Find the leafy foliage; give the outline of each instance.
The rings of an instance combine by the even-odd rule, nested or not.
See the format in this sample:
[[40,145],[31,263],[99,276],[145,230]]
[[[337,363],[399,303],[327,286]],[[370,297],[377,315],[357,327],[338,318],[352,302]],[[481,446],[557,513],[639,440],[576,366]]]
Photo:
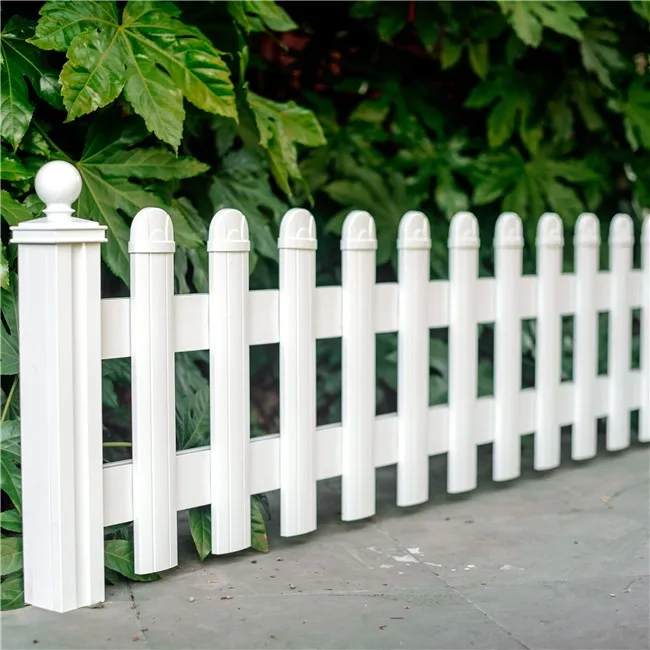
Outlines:
[[[447,221],[457,210],[473,210],[490,236],[499,211],[516,210],[524,221],[527,248],[533,251],[536,220],[547,209],[559,212],[569,227],[583,210],[595,211],[604,218],[622,210],[640,219],[650,208],[650,9],[646,0],[606,3],[499,0],[492,2],[401,2],[277,3],[264,0],[183,3],[143,1],[49,1],[6,8],[0,35],[2,220],[9,226],[40,216],[43,207],[33,191],[34,174],[45,161],[62,158],[75,164],[85,182],[76,213],[108,226],[108,243],[102,247],[104,296],[123,296],[129,280],[128,245],[130,219],[144,206],[163,206],[173,219],[178,248],[174,264],[177,292],[207,291],[208,263],[205,245],[210,217],[221,207],[237,207],[247,216],[251,239],[251,288],[273,288],[277,282],[277,233],[282,214],[292,205],[310,205],[319,231],[318,283],[340,283],[338,239],[344,217],[351,208],[370,210],[377,223],[379,280],[394,280],[396,226],[403,211],[418,209],[429,215],[432,235],[431,277],[447,277]],[[21,528],[18,350],[16,319],[16,254],[3,230],[0,264],[2,292],[2,432],[0,443],[3,549],[2,608],[22,605],[22,578],[18,559]],[[209,444],[208,358],[204,351],[177,355],[177,445],[181,450]],[[105,461],[127,458],[130,440],[128,359],[106,361],[103,376]],[[277,431],[277,352],[262,348],[251,350],[253,434]],[[340,419],[340,346],[323,344],[318,351],[318,416],[321,423]],[[122,525],[106,531],[106,579],[157,579],[134,575],[131,529]],[[381,412],[395,409],[397,351],[395,339],[388,334],[377,339],[378,400]],[[445,401],[448,375],[446,332],[432,332],[430,402]],[[190,528],[200,558],[210,555],[209,507],[190,511]],[[485,326],[480,335],[480,391],[491,391],[492,327]],[[252,500],[252,548],[268,551],[262,496]],[[533,377],[535,328],[524,328],[524,377]],[[492,273],[490,239],[483,236],[481,273]]]

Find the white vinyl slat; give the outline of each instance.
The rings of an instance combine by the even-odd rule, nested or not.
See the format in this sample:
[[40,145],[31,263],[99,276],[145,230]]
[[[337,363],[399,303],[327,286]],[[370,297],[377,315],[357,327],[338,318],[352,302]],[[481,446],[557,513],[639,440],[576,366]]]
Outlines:
[[560,292],[563,243],[564,243],[562,222],[557,214],[547,213],[540,218],[537,230],[537,311],[535,364],[536,370],[535,380],[537,401],[536,412],[534,466],[536,470],[547,470],[557,467],[560,462],[560,447],[559,398],[561,374],[561,325]]
[[133,463],[134,552],[135,574],[146,574],[171,568],[177,564],[177,504],[175,418],[175,387],[173,269],[175,244],[172,223],[168,214],[160,208],[145,208],[136,215],[132,222],[129,249],[131,261],[131,292],[130,313]]
[[630,445],[630,427],[629,412],[627,408],[628,377],[631,360],[631,317],[630,302],[628,297],[634,240],[634,229],[631,217],[625,214],[616,214],[611,223],[609,235],[610,259],[610,305],[608,337],[608,373],[611,378],[609,400],[609,412],[607,424],[606,446],[609,451],[622,450]]
[[314,434],[316,425],[315,308],[315,262],[317,242],[314,218],[307,210],[297,208],[288,211],[282,220],[278,245],[280,252],[280,290],[279,303],[280,325],[280,369],[281,525],[281,536],[291,536],[310,532],[316,529],[316,486],[314,448]]
[[249,547],[251,538],[249,469],[250,445],[250,387],[247,315],[250,242],[246,220],[241,212],[231,209],[222,209],[214,216],[210,226],[208,245],[209,267],[210,404],[211,484],[211,532],[212,554],[235,552]]
[[[178,511],[209,504],[211,499],[210,486],[210,451],[208,447],[177,452],[178,480]],[[133,520],[132,495],[132,464],[130,460],[104,465],[104,526],[127,522]],[[274,434],[251,439],[250,494],[266,493],[280,488],[280,435]],[[340,425],[328,425],[315,429],[315,478],[319,480],[340,476],[342,468],[341,451],[342,429]],[[398,461],[398,414],[390,414],[375,417],[375,468],[393,465]],[[447,435],[449,409],[445,404],[428,408],[427,419],[427,448],[429,456],[440,455],[448,452]],[[494,441],[494,397],[482,397],[477,400],[476,412],[486,426],[476,426],[473,431],[475,445],[487,444]],[[530,433],[535,427],[536,393],[532,388],[519,393],[518,428],[520,436]],[[558,419],[561,426],[572,423],[574,386],[570,383],[562,383],[559,393],[560,414]],[[641,401],[641,386],[644,379],[639,370],[630,372],[627,405],[628,410],[639,408]],[[608,408],[609,377],[602,376],[597,378],[596,393],[598,397],[596,417],[606,417]]]
[[374,458],[375,392],[375,343],[373,299],[376,274],[376,253],[377,243],[374,220],[367,212],[356,211],[349,214],[344,223],[341,243],[342,255],[342,470],[342,520],[349,521],[369,517],[375,513],[375,467]]
[[[520,217],[513,213],[503,213],[497,221],[494,247],[496,259],[495,279],[496,283],[495,309],[494,396],[495,436],[493,450],[493,480],[498,481],[512,480],[520,475],[520,438],[518,428],[518,397],[521,385],[522,326],[516,299],[522,271],[523,233]],[[485,422],[484,419],[477,418],[477,422]]]
[[476,411],[477,389],[478,341],[477,321],[475,309],[479,242],[478,224],[474,215],[466,211],[455,214],[451,222],[448,245],[450,253],[449,326],[449,441],[447,487],[449,493],[459,493],[475,489],[477,482],[477,450],[474,438],[477,420]]
[[596,293],[600,252],[600,238],[599,223],[594,214],[585,213],[580,216],[577,222],[574,243],[575,248],[576,276],[574,335],[574,412],[572,436],[572,459],[582,460],[594,457],[597,450],[596,381],[598,369],[598,313],[596,309]]
[[429,223],[425,215],[419,212],[407,212],[401,219],[398,238],[398,272],[399,282],[398,315],[398,459],[397,468],[397,506],[410,506],[425,502],[429,497],[428,443],[429,359],[429,336],[427,299],[430,267],[429,257],[431,245]]

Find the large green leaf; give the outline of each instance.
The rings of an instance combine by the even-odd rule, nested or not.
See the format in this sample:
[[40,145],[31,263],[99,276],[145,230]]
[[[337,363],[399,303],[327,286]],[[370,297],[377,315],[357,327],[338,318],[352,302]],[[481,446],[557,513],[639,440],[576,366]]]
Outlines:
[[611,29],[615,26],[610,21],[603,19],[592,19],[585,26],[580,48],[583,64],[587,70],[594,72],[602,84],[609,88],[613,88],[610,72],[625,68],[626,62],[617,46],[619,40],[617,34]]
[[20,423],[16,420],[6,420],[0,424],[0,487],[7,495],[19,514],[20,513],[22,504],[21,499],[21,479],[19,466],[20,462]]
[[23,575],[17,574],[2,582],[0,586],[0,610],[4,611],[19,608],[24,606],[24,598]]
[[104,563],[107,568],[133,581],[146,582],[158,581],[161,577],[156,573],[141,575],[135,574],[133,541],[127,540],[106,540],[104,546]]
[[21,203],[17,201],[5,190],[0,190],[0,213],[3,219],[11,226],[17,225],[18,223],[32,219],[33,217],[29,210]]
[[0,329],[0,333],[2,348],[0,352],[1,370],[2,375],[14,375],[18,374],[18,333],[17,318],[18,314],[17,309],[17,289],[15,281],[10,283],[13,285],[10,289],[2,289],[1,296],[2,318],[3,322]]
[[650,150],[650,77],[646,76],[637,78],[629,85],[626,100],[611,100],[609,104],[611,108],[623,114],[626,137],[631,147],[635,151],[641,147]]
[[28,87],[25,80],[28,79],[37,95],[55,107],[61,107],[60,88],[54,71],[44,62],[42,54],[38,49],[25,41],[33,34],[34,24],[17,16],[11,16],[0,35],[0,112],[1,134],[16,150],[22,140],[29,126],[35,106],[30,102]]
[[247,92],[247,99],[253,114],[259,135],[259,142],[268,152],[272,172],[281,189],[288,195],[292,195],[290,180],[302,180],[298,164],[297,143],[315,148],[327,143],[321,127],[313,112],[297,105],[293,102],[279,103],[264,98],[252,92]]
[[540,45],[542,38],[542,32],[544,27],[561,34],[580,40],[582,36],[579,21],[587,16],[585,9],[577,2],[572,1],[560,2],[552,0],[537,0],[533,1],[513,0],[498,0],[502,11],[521,40],[528,45],[535,47]]
[[5,576],[16,572],[22,569],[22,539],[19,537],[4,537],[0,539],[0,576]]
[[179,449],[189,449],[204,445],[208,442],[210,434],[210,388],[205,382],[200,390],[177,402],[176,416],[177,422],[177,443]]
[[22,518],[20,512],[15,508],[0,512],[0,528],[7,531],[16,532],[22,532]]
[[214,176],[209,195],[215,212],[222,208],[232,208],[239,209],[247,219],[252,247],[259,254],[270,259],[277,259],[278,255],[275,239],[271,231],[270,224],[279,219],[288,207],[274,195],[269,182],[267,169],[261,156],[253,151],[243,149],[229,154],[224,158],[221,170]]
[[262,495],[253,495],[251,498],[251,547],[255,550],[262,552],[268,552],[269,548],[265,522],[261,505]]
[[189,509],[189,519],[190,531],[196,548],[201,561],[205,560],[211,553],[211,510],[210,505]]
[[261,32],[267,29],[280,32],[290,31],[296,29],[297,25],[289,16],[284,9],[280,7],[273,0],[228,0],[228,9],[234,20],[242,26],[246,31]]
[[103,2],[87,0],[83,2],[50,0],[40,9],[41,16],[32,42],[41,48],[66,51],[68,59],[61,72],[62,94],[70,121],[110,103],[122,93],[156,136],[176,148],[180,143],[184,118],[183,96],[201,110],[236,118],[235,96],[229,70],[221,54],[196,27],[183,24],[178,17],[181,11],[171,2],[153,2],[149,0],[131,0],[125,5],[121,18],[114,0]]

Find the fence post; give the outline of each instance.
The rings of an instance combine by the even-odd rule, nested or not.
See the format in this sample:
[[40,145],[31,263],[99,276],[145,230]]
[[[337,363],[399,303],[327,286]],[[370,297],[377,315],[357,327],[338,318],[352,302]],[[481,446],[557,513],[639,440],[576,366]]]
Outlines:
[[477,484],[477,451],[475,439],[476,418],[478,349],[478,332],[474,307],[475,301],[475,289],[478,272],[478,252],[480,243],[477,219],[470,212],[459,212],[452,219],[449,232],[450,274],[449,308],[449,428],[448,477],[448,492],[458,493],[474,489]]
[[639,442],[650,442],[650,215],[646,215],[642,229],[642,273],[643,281],[642,285],[641,328],[641,366],[642,380],[641,384],[642,398],[639,427]]
[[597,276],[599,267],[600,249],[600,231],[597,216],[584,212],[577,221],[574,238],[576,269],[576,276],[574,338],[574,419],[571,439],[572,445],[572,459],[583,460],[596,456],[597,446],[597,421],[596,414],[597,402],[598,342],[598,315],[596,307]]
[[143,574],[169,569],[177,564],[177,540],[175,406],[175,371],[173,321],[173,265],[175,248],[173,227],[169,215],[160,208],[144,208],[133,218],[129,244],[131,271],[130,325],[132,377],[134,555],[136,574]]
[[617,451],[628,447],[630,443],[630,425],[628,403],[628,382],[631,358],[631,312],[629,300],[630,277],[632,268],[634,237],[634,227],[631,217],[626,214],[616,214],[611,223],[609,234],[610,258],[610,306],[608,336],[609,412],[607,422],[606,447],[608,451]]
[[376,410],[375,397],[375,339],[373,301],[376,275],[376,253],[377,243],[374,220],[368,212],[354,211],[349,214],[344,223],[341,243],[342,255],[342,520],[347,521],[373,516],[375,512],[375,491],[374,427]]
[[251,542],[249,465],[250,447],[250,385],[247,307],[249,284],[249,258],[250,244],[246,219],[240,211],[232,209],[222,209],[214,215],[210,226],[208,246],[209,262],[209,326],[210,348],[211,510],[212,553],[217,554],[235,552],[249,547]]
[[429,338],[427,297],[430,274],[430,227],[427,217],[420,212],[410,211],[403,215],[399,225],[398,244],[398,278],[399,282],[398,317],[398,452],[397,475],[397,505],[401,507],[411,506],[427,501],[429,497],[428,415],[429,405]]
[[278,245],[280,256],[279,322],[280,330],[280,380],[281,536],[292,536],[314,531],[317,525],[316,508],[316,477],[314,465],[314,436],[316,425],[316,353],[314,313],[316,231],[314,218],[306,209],[294,208],[286,213],[281,224]]
[[562,270],[562,259],[564,239],[562,222],[559,216],[553,213],[545,213],[538,222],[537,233],[537,282],[536,363],[535,387],[536,391],[536,428],[535,437],[534,468],[539,471],[555,468],[560,464],[561,450],[559,415],[559,393],[561,378],[561,318],[558,299],[559,283]]
[[495,271],[496,295],[494,372],[495,434],[493,449],[493,480],[506,481],[520,476],[520,455],[519,408],[521,385],[521,321],[517,296],[521,280],[522,268],[523,237],[521,220],[517,214],[506,211],[497,220],[494,244],[496,267]]
[[74,165],[63,161],[53,161],[40,168],[35,181],[36,192],[45,205],[45,218],[24,222],[13,228],[13,242],[19,246],[19,308],[23,549],[25,602],[50,610],[63,612],[104,601],[103,539],[102,434],[100,281],[100,243],[105,241],[105,227],[91,221],[72,217],[72,205],[80,195],[83,183]]

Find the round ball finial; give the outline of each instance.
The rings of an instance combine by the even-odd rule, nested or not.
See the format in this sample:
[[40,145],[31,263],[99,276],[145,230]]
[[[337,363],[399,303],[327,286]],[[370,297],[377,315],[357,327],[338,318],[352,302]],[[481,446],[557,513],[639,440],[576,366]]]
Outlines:
[[65,161],[52,161],[45,164],[38,172],[35,179],[35,191],[45,205],[44,211],[49,219],[58,220],[70,218],[73,212],[72,205],[79,197],[82,187],[82,179],[75,166]]

